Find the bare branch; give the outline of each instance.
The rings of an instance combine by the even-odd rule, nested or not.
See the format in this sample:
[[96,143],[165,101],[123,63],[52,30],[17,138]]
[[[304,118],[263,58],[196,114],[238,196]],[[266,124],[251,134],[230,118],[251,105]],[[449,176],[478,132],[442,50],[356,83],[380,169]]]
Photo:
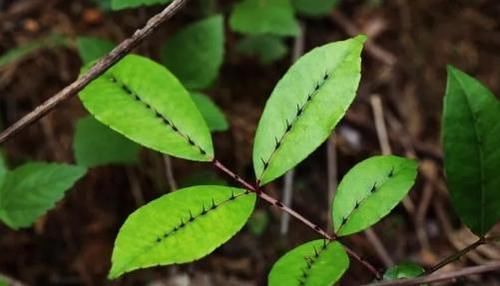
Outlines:
[[108,54],[102,58],[85,74],[56,94],[44,102],[0,134],[0,144],[4,142],[54,109],[58,105],[74,96],[126,55],[154,31],[164,22],[169,19],[184,6],[187,0],[175,0],[162,11],[151,18],[149,20],[144,27],[138,30],[129,38],[123,41]]

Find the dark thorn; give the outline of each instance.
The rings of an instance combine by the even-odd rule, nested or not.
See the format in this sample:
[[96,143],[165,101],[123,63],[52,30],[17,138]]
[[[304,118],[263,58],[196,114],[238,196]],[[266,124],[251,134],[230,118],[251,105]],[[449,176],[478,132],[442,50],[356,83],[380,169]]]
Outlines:
[[230,200],[234,200],[235,198],[235,194],[233,190],[231,193],[231,195]]
[[[169,235],[169,233],[164,233],[163,236],[164,239],[168,237]],[[175,231],[177,228],[174,229],[174,230]]]
[[160,243],[162,240],[159,236],[156,240],[157,243]]
[[132,95],[133,93],[128,86],[124,85],[122,87],[125,92]]
[[234,177],[234,178],[237,182],[240,178],[239,176],[235,174]]
[[283,204],[279,201],[275,201],[275,203],[274,203],[277,207],[282,208],[283,208]]
[[217,206],[213,198],[212,197],[212,202],[211,200],[212,206],[211,204],[211,209],[213,209],[217,208]]
[[318,91],[320,87],[321,86],[317,83],[315,87],[315,91]]
[[189,210],[189,222],[195,221],[194,220],[194,216],[192,214],[191,210]]
[[249,190],[245,190],[244,194],[246,195],[250,194],[250,191]]
[[202,206],[202,210],[201,215],[205,215],[207,212],[207,211],[204,204]]
[[117,81],[115,77],[111,76],[110,79],[110,80],[112,83],[116,83]]
[[195,144],[193,140],[188,136],[187,135],[187,139],[189,144],[194,146]]
[[354,207],[354,209],[357,209],[359,206],[360,204],[357,200],[356,203]]
[[201,148],[200,147],[200,152],[202,155],[206,155],[207,154],[206,151]]
[[327,240],[325,240],[327,239],[323,240],[323,249],[327,249],[326,248],[328,244]]
[[297,108],[297,117],[301,115],[303,110],[304,109],[297,104],[296,106]]
[[309,93],[307,100],[307,101],[311,101],[312,100],[312,96],[314,95],[310,94]]
[[376,190],[376,183],[374,183],[370,191],[370,193],[374,193]]
[[316,248],[317,247],[313,247],[315,254],[314,254],[316,258],[319,257],[319,253]]
[[169,120],[165,118],[161,117],[163,118],[163,122],[169,126],[171,126],[171,124]]
[[321,230],[321,228],[319,226],[315,225],[314,228],[314,230],[320,232]]
[[329,76],[326,72],[323,79],[326,80],[330,77]]
[[281,143],[275,136],[275,149],[278,149],[280,147]]
[[268,165],[268,161],[267,163],[264,159],[261,158],[261,160],[264,166],[264,170],[267,169]]
[[286,132],[289,132],[291,130],[292,126],[289,122],[290,121],[286,120]]
[[394,167],[392,167],[390,173],[389,171],[388,177],[392,177],[394,174]]
[[173,130],[176,132],[178,132],[178,128],[172,123],[171,125]]
[[155,110],[154,112],[156,117],[161,118],[163,118],[161,114],[157,111]]
[[180,223],[179,228],[181,228],[185,226],[185,223],[183,219],[181,217],[181,225]]
[[345,216],[342,220],[342,221],[341,225],[345,225],[347,222],[348,218],[346,217]]

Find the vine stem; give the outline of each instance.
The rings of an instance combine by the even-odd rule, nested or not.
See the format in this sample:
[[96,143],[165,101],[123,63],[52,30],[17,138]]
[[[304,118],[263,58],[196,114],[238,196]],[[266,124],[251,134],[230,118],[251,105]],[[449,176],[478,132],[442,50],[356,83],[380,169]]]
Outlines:
[[470,251],[471,251],[482,245],[487,243],[488,241],[489,240],[484,237],[480,237],[477,241],[457,252],[447,257],[424,273],[428,274],[427,275],[433,273],[447,265],[459,259]]
[[[214,159],[212,163],[215,167],[229,176],[248,190],[254,193],[259,197],[271,205],[275,206],[279,208],[312,229],[326,239],[330,241],[334,241],[337,240],[337,236],[334,234],[330,234],[328,233],[316,224],[312,222],[299,213],[263,191],[259,186],[252,185],[243,179],[225,166],[218,160]],[[349,255],[367,268],[377,279],[381,279],[381,276],[374,266],[359,256],[355,251],[344,245],[344,247]]]
[[74,96],[94,80],[105,72],[142,42],[147,37],[153,33],[162,23],[169,19],[183,7],[188,0],[175,0],[163,10],[148,20],[144,27],[138,30],[131,36],[123,41],[108,54],[102,58],[85,74],[38,106],[32,111],[27,114],[9,127],[0,134],[0,143],[4,143],[7,140],[44,116],[60,104]]

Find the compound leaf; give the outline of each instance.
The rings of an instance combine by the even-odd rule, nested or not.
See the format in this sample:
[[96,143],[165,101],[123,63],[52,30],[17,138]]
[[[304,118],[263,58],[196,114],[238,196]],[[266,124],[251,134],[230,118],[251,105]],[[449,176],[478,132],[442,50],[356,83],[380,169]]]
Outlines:
[[337,4],[338,4],[339,0],[292,0],[292,3],[298,13],[307,16],[315,17],[328,15]]
[[96,60],[105,55],[113,49],[115,45],[114,43],[107,40],[102,39],[94,37],[79,37],[77,40],[77,48],[81,59],[83,64],[86,65]]
[[88,111],[101,122],[134,141],[142,145],[157,151],[177,157],[198,161],[210,161],[213,157],[213,149],[210,132],[203,118],[188,92],[176,78],[164,67],[146,58],[130,54],[85,88],[80,94],[80,98]]
[[264,111],[257,128],[253,151],[253,162],[256,175],[262,185],[271,181],[280,176],[303,160],[327,139],[354,99],[360,78],[361,60],[360,55],[366,36],[359,36],[348,40],[328,44],[311,51],[298,60],[278,83],[267,102]]
[[76,131],[73,146],[77,164],[82,166],[93,167],[111,164],[129,164],[138,162],[138,154],[140,146],[99,122],[91,116],[89,116],[79,120],[76,126]]
[[181,82],[189,89],[201,89],[209,87],[217,77],[223,61],[224,49],[224,32],[223,17],[218,15],[204,19],[189,26],[173,36],[167,41],[162,50],[162,58],[161,62],[174,74],[178,77]]
[[192,98],[199,110],[203,116],[207,124],[209,129],[213,132],[218,131],[226,131],[229,127],[228,123],[223,112],[219,108],[211,99],[211,98],[206,95],[196,92],[191,93]]
[[245,224],[254,209],[256,198],[254,194],[241,189],[219,186],[196,186],[179,190],[161,197],[138,209],[127,218],[116,239],[112,257],[112,267],[109,274],[109,278],[116,278],[126,272],[141,268],[156,266],[190,262],[206,256],[237,233]]
[[3,186],[0,189],[0,219],[12,228],[16,229],[30,226],[36,219],[54,206],[57,201],[61,200],[66,190],[70,189],[78,179],[84,176],[86,172],[86,168],[78,166],[74,166],[61,164],[38,163],[29,163],[7,173]]
[[238,3],[237,3],[230,17],[230,25],[233,30],[240,33],[252,35],[270,34],[284,36],[294,36],[298,34],[299,30],[299,26],[297,21],[294,16],[294,10],[289,0],[244,0]]
[[344,177],[339,185],[333,204],[332,213],[334,228],[338,236],[343,236],[355,233],[365,229],[376,223],[391,211],[404,197],[413,185],[417,174],[417,163],[412,160],[395,156],[374,156],[359,163],[350,170]]
[[463,222],[475,233],[481,236],[487,233],[500,219],[500,177],[498,173],[500,166],[500,103],[490,91],[478,81],[450,65],[448,69],[448,78],[446,94],[444,99],[443,124],[443,139],[445,159],[445,171],[453,205]]
[[269,275],[269,286],[328,286],[332,285],[340,279],[349,266],[349,259],[342,245],[338,242],[328,242],[324,240],[316,240],[301,245],[290,251],[280,258],[274,265]]
[[250,56],[257,56],[262,64],[268,64],[283,58],[287,54],[288,50],[282,38],[277,36],[269,35],[258,35],[256,36],[250,36],[245,38],[239,42],[237,47],[238,51],[245,55]]
[[150,6],[155,5],[164,4],[172,2],[172,0],[112,0],[111,5],[112,10],[118,10],[132,8],[136,8],[142,6]]

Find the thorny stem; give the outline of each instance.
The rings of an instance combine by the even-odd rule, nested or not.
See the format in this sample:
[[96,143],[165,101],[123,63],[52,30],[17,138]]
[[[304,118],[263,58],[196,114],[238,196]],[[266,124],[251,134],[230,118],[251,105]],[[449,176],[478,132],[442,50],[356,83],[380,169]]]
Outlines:
[[[255,186],[247,182],[239,176],[234,173],[220,162],[214,158],[213,162],[214,166],[232,178],[248,190],[256,194],[257,196],[270,204],[279,208],[293,217],[297,219],[307,226],[312,229],[319,234],[329,241],[333,241],[337,240],[337,236],[334,234],[329,234],[316,224],[312,222],[299,213],[287,206],[277,199],[264,192],[259,186]],[[380,273],[369,263],[363,259],[356,253],[351,249],[344,245],[344,247],[349,255],[354,259],[362,264],[378,279],[382,278],[381,277]]]

